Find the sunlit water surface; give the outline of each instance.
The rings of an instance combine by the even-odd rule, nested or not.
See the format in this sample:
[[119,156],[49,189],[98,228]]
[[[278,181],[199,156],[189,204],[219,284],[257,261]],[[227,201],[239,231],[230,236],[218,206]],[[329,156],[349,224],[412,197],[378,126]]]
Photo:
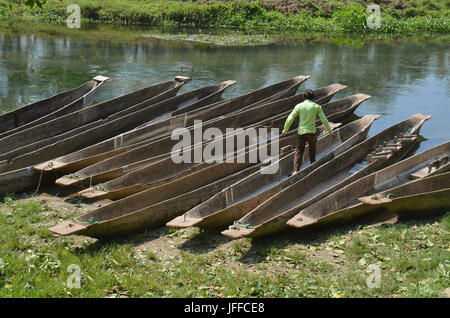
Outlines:
[[173,78],[178,72],[181,64],[194,65],[194,80],[182,88],[181,92],[231,79],[239,81],[224,93],[223,98],[230,98],[301,74],[313,76],[301,88],[315,88],[337,82],[348,85],[347,89],[337,95],[338,98],[357,93],[367,93],[373,97],[361,105],[355,113],[359,116],[376,113],[384,115],[372,125],[369,136],[418,112],[433,115],[424,125],[420,133],[429,140],[422,142],[418,152],[450,140],[450,114],[449,45],[425,43],[421,45],[404,42],[380,43],[370,43],[358,49],[325,42],[302,45],[267,46],[234,48],[177,48],[151,44],[126,44],[120,45],[66,37],[48,38],[31,35],[9,36],[0,34],[0,113],[75,87],[99,74],[112,78],[98,93],[95,101],[104,100]]

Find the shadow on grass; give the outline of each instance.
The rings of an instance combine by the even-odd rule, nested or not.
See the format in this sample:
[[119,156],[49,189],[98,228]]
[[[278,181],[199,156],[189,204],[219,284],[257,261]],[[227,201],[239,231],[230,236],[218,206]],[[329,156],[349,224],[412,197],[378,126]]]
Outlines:
[[179,248],[184,251],[196,254],[205,254],[230,241],[220,233],[223,230],[215,229],[202,229],[195,235],[180,245]]
[[[252,239],[250,249],[243,253],[239,261],[245,264],[257,264],[262,262],[271,254],[275,251],[283,249],[289,246],[297,244],[306,245],[313,245],[325,243],[333,236],[344,236],[359,230],[363,227],[371,225],[379,221],[367,218],[352,221],[346,224],[330,227],[303,229],[299,229],[289,228],[282,232],[269,236]],[[388,224],[376,225],[380,227],[402,228],[415,226],[421,226],[434,223],[441,220],[447,213],[437,213],[429,217],[423,218],[400,219],[396,224]]]
[[92,255],[102,250],[113,247],[119,245],[124,245],[128,244],[134,247],[141,245],[166,236],[169,234],[169,228],[165,227],[160,227],[137,234],[133,235],[125,236],[117,238],[105,239],[97,239],[93,242],[84,246],[76,248],[75,253],[82,254],[87,254]]
[[[285,231],[272,235],[250,240],[250,248],[242,252],[242,256],[238,261],[244,264],[258,264],[264,262],[267,256],[285,248],[296,244],[305,245],[315,245],[325,243],[333,236],[344,236],[359,230],[363,227],[371,225],[370,220],[365,219],[363,220],[355,220],[347,224],[331,227],[304,229],[286,229]],[[160,227],[136,235],[108,240],[97,240],[82,247],[76,248],[75,253],[92,255],[106,249],[111,248],[117,245],[128,244],[134,247],[162,238],[169,236],[171,228],[166,227]],[[181,243],[178,248],[183,251],[196,254],[205,254],[216,249],[220,246],[230,242],[227,238],[221,235],[221,229],[215,230],[201,230],[192,237]],[[441,213],[425,218],[403,219],[394,224],[389,224],[379,225],[379,227],[398,227],[403,229],[406,227],[421,226],[441,221],[446,213]],[[242,241],[242,245],[246,245],[245,239],[241,239],[235,241],[238,246]]]
[[252,239],[250,249],[243,253],[239,261],[245,264],[257,264],[265,261],[266,257],[273,253],[292,245],[298,244],[305,245],[314,245],[324,243],[327,241],[330,236],[339,235],[345,235],[355,227],[349,227],[345,229],[325,229],[321,231],[310,229],[301,230],[295,229],[287,229],[284,231],[279,233],[264,237]]

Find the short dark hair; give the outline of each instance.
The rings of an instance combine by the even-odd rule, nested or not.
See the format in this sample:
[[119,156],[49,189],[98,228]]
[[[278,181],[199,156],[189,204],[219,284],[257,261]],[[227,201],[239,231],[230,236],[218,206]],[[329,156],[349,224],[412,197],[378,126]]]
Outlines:
[[315,96],[314,92],[310,89],[307,89],[304,93],[303,95],[305,99],[313,99]]

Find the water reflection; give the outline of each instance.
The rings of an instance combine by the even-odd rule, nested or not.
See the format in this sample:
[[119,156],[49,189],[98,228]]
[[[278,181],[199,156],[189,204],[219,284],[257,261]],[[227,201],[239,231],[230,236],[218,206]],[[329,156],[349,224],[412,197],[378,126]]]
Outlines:
[[0,35],[0,111],[6,111],[74,87],[99,74],[112,78],[98,93],[97,100],[104,100],[158,82],[168,80],[178,73],[180,64],[189,64],[195,66],[194,81],[185,86],[182,91],[188,90],[230,79],[239,81],[225,93],[223,97],[231,97],[301,74],[313,75],[305,86],[309,88],[323,86],[335,82],[346,84],[350,87],[337,97],[360,92],[369,94],[374,97],[363,104],[356,114],[380,113],[385,115],[373,124],[372,134],[417,112],[434,115],[424,126],[421,134],[430,139],[422,144],[421,148],[428,148],[450,139],[450,133],[448,127],[450,86],[448,73],[449,65],[449,46],[430,43],[424,45],[394,41],[390,43],[369,43],[358,49],[322,42],[317,42],[305,45],[271,46],[236,48],[175,48],[158,46],[150,43],[116,45],[82,39],[60,38],[45,38],[33,35],[11,36]]

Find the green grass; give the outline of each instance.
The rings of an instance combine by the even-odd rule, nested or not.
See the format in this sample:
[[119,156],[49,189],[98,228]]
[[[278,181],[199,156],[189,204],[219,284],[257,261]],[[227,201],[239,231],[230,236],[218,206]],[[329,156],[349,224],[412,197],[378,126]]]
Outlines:
[[[313,232],[292,231],[273,237],[257,240],[246,239],[229,242],[216,231],[200,231],[196,229],[170,230],[163,228],[124,239],[106,242],[77,236],[57,237],[50,233],[48,227],[83,212],[83,207],[67,204],[59,205],[37,198],[21,198],[7,197],[0,206],[0,291],[0,297],[442,297],[442,291],[450,285],[450,214],[420,221],[410,221],[378,228],[358,226],[350,226]],[[367,288],[366,281],[369,275],[366,268],[371,264],[377,264],[381,270],[381,288]],[[71,274],[67,270],[72,263],[81,268],[81,288],[68,288],[67,281]]]

